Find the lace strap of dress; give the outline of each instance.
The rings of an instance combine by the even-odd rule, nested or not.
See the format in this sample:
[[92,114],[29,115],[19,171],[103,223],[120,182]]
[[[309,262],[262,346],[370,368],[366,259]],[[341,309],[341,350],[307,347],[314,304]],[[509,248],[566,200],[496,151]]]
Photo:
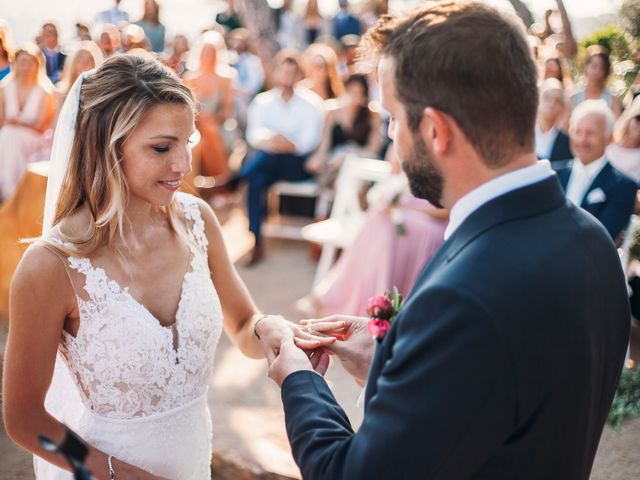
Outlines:
[[55,248],[55,244],[65,248],[71,248],[74,246],[66,242],[62,241],[60,238],[54,235],[49,235],[46,239],[47,241],[38,242],[36,243],[52,253],[59,259],[63,266],[71,287],[72,287],[75,295],[78,296],[78,290],[74,281],[71,276],[70,268],[76,270],[71,263],[71,258],[76,258],[64,254]]
[[190,240],[200,249],[202,253],[206,253],[208,245],[208,240],[206,236],[204,222],[197,199],[193,196],[179,191],[175,196],[181,205],[190,227],[188,230]]

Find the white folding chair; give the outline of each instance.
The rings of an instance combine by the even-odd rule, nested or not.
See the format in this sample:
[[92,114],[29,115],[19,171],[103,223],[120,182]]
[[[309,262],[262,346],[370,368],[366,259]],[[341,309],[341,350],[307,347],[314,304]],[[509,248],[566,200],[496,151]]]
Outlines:
[[322,245],[322,251],[314,279],[314,286],[324,277],[334,261],[338,250],[351,245],[358,233],[364,220],[364,213],[360,204],[359,193],[363,184],[369,182],[376,183],[388,177],[391,173],[391,165],[385,161],[350,156],[345,159],[337,177],[335,198],[329,219],[308,225],[301,230],[302,237],[307,240]]

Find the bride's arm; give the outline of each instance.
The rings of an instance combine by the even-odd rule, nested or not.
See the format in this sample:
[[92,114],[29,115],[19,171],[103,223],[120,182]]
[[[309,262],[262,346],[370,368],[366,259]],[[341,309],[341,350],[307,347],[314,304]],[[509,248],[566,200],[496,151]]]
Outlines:
[[295,324],[287,321],[282,317],[275,315],[265,316],[259,311],[245,285],[232,263],[226,249],[220,224],[211,208],[206,202],[199,200],[200,209],[205,225],[205,231],[208,241],[208,260],[212,278],[221,303],[224,319],[224,327],[232,342],[246,355],[252,358],[264,358],[263,346],[254,333],[254,329],[265,344],[279,345],[282,336],[294,334],[298,338],[297,345],[302,348],[312,349],[331,344],[336,340],[331,337],[320,338],[307,333]]
[[[30,247],[23,257],[13,277],[10,292],[9,330],[3,370],[3,413],[5,429],[10,438],[21,447],[66,470],[70,469],[62,457],[45,451],[39,446],[38,435],[43,434],[57,443],[63,440],[65,433],[64,426],[45,410],[44,400],[52,378],[58,345],[66,318],[75,310],[75,297],[63,265],[59,258],[45,247]],[[107,455],[94,447],[88,446],[89,452],[85,463],[97,479],[109,479]],[[113,459],[114,470],[123,478],[149,479],[155,478],[148,473]]]

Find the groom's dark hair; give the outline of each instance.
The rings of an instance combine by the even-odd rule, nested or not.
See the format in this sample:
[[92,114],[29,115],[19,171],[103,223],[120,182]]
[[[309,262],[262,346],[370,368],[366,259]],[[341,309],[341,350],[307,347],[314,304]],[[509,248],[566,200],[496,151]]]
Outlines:
[[391,58],[395,61],[395,93],[405,107],[410,127],[417,132],[425,107],[432,107],[451,116],[488,166],[499,167],[508,163],[516,154],[532,151],[534,146],[534,128],[538,104],[537,71],[522,23],[516,19],[512,19],[485,5],[466,1],[430,2],[400,17],[385,16],[364,36],[359,53],[361,64],[366,67],[383,56]]

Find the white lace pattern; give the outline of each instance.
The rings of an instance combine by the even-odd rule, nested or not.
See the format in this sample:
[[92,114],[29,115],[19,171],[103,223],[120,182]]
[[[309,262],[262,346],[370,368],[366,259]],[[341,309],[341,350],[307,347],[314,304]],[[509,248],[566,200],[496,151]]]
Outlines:
[[[220,302],[210,276],[207,257],[207,238],[204,231],[204,223],[195,198],[186,194],[177,194],[189,224],[191,259],[190,271],[185,274],[174,326],[165,327],[141,304],[132,297],[128,290],[109,278],[103,269],[94,267],[88,258],[68,257],[70,267],[84,275],[88,301],[77,296],[80,318],[80,327],[75,337],[65,332],[60,349],[71,372],[76,378],[84,404],[94,414],[113,419],[124,420],[150,416],[174,409],[206,394],[216,348],[222,329],[222,316]],[[174,335],[178,337],[174,347]]]

